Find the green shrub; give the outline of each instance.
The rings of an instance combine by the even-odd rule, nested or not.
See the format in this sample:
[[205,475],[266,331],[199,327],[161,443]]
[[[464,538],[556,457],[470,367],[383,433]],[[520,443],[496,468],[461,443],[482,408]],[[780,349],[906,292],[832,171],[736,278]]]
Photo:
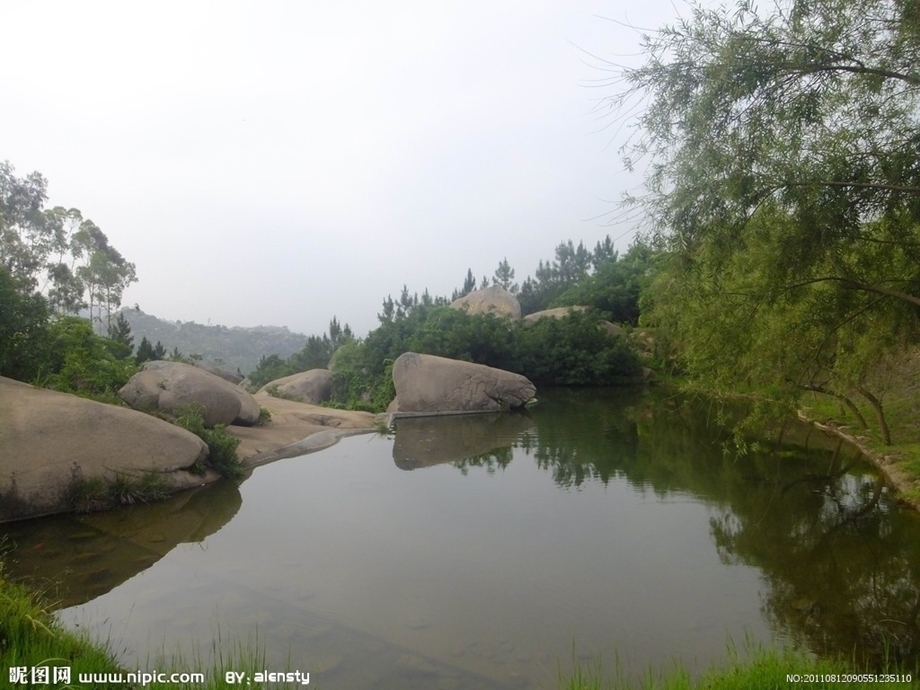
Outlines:
[[216,425],[212,428],[206,427],[199,407],[194,405],[187,405],[177,411],[175,423],[179,426],[195,434],[205,442],[209,450],[209,454],[207,464],[223,476],[230,479],[236,479],[242,477],[244,470],[238,458],[237,451],[240,441],[227,434],[225,426],[220,424]]
[[259,410],[259,418],[256,424],[258,426],[263,426],[267,424],[271,421],[272,417],[271,411],[264,407],[260,406]]
[[118,359],[111,353],[116,349],[114,343],[95,334],[89,321],[76,317],[65,317],[50,324],[48,328],[49,340],[49,353],[44,362],[39,382],[46,387],[110,403],[121,404],[116,392],[139,370],[132,358]]
[[40,373],[48,347],[48,329],[49,311],[46,301],[40,294],[27,291],[21,283],[15,279],[5,267],[0,266],[0,375],[22,381],[31,381]]
[[75,481],[72,487],[70,503],[75,513],[87,513],[100,511],[123,505],[133,505],[137,503],[147,503],[164,499],[170,495],[167,485],[161,476],[155,473],[145,473],[140,479],[118,473],[111,482],[99,477]]

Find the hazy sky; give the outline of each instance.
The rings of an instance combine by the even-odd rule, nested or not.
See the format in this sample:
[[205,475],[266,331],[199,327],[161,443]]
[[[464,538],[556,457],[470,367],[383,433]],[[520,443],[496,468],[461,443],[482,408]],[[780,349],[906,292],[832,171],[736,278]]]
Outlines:
[[232,326],[283,325],[307,333],[322,333],[333,314],[363,335],[375,325],[382,298],[408,284],[410,291],[450,294],[470,267],[479,279],[507,256],[520,282],[565,238],[591,246],[608,233],[625,249],[631,237],[630,225],[605,225],[622,193],[641,182],[623,173],[610,119],[595,109],[614,90],[592,84],[605,77],[600,59],[637,62],[640,34],[619,24],[656,28],[687,9],[665,0],[634,3],[586,0],[391,1],[303,0],[299,2],[19,2],[0,0],[4,106],[0,111],[0,160],[9,160],[20,176],[37,169],[49,180],[50,205],[75,206],[98,225],[136,269],[139,281],[125,292],[124,303],[164,318]]

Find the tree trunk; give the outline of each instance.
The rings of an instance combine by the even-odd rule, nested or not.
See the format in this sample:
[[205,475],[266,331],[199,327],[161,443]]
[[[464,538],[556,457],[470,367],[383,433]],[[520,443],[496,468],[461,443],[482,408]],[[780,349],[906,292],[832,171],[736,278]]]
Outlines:
[[892,445],[891,434],[886,420],[884,414],[882,405],[879,399],[869,391],[861,387],[856,390],[872,405],[875,412],[884,444],[888,446]]
[[868,429],[868,424],[864,417],[851,399],[843,395],[818,386],[806,385],[802,387],[807,390],[831,396],[842,402],[850,411],[854,416],[861,429]]

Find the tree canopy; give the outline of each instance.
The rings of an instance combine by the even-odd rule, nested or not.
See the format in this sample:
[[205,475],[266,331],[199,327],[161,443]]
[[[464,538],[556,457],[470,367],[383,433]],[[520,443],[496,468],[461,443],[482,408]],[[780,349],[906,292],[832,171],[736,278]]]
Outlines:
[[658,323],[670,325],[683,344],[684,366],[699,379],[741,381],[791,390],[818,390],[836,396],[862,395],[881,415],[880,396],[870,388],[881,361],[903,351],[920,331],[920,52],[920,4],[912,0],[780,0],[764,12],[747,0],[731,8],[693,7],[689,17],[644,37],[646,64],[618,72],[623,90],[610,103],[621,114],[640,102],[639,130],[625,148],[627,166],[645,165],[646,193],[630,200],[646,211],[653,238],[674,257],[650,297]]
[[[735,10],[694,7],[691,17],[645,37],[646,65],[621,73],[627,89],[612,101],[619,108],[639,97],[649,103],[639,122],[642,133],[626,147],[629,166],[643,158],[648,165],[647,195],[640,199],[656,228],[683,251],[707,248],[724,256],[743,247],[744,230],[759,208],[770,203],[789,216],[795,226],[778,248],[787,274],[808,269],[834,253],[881,242],[916,255],[920,247],[917,234],[920,203],[920,4],[910,0],[798,0],[777,3],[770,14],[761,14],[751,1],[740,2]],[[856,266],[842,262],[827,278],[854,288],[874,290],[920,304],[916,275],[895,274],[883,283],[866,283]],[[868,223],[875,224],[877,237],[865,231]]]
[[84,219],[79,209],[58,207],[46,209],[47,181],[36,171],[20,179],[7,161],[0,165],[0,264],[27,290],[37,290],[46,296],[53,310],[62,314],[75,314],[84,307],[89,307],[91,318],[101,320],[104,309],[107,328],[113,328],[113,314],[120,304],[124,289],[137,280],[134,264],[127,261],[110,243],[104,232],[90,220]]

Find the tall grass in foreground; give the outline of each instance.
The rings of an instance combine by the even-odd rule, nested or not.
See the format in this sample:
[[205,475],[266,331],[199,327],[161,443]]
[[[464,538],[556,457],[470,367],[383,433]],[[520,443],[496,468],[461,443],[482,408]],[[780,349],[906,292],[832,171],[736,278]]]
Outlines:
[[[88,690],[105,687],[135,688],[141,684],[127,684],[80,682],[80,674],[128,674],[139,669],[124,669],[106,645],[92,642],[86,634],[74,633],[66,629],[50,614],[51,605],[26,587],[6,580],[0,560],[0,687],[8,687],[10,668],[65,667],[70,668],[70,684],[56,683],[51,679],[40,687],[58,690]],[[266,668],[265,651],[256,639],[235,642],[227,647],[219,631],[212,644],[210,658],[204,659],[198,651],[190,660],[178,654],[163,654],[140,672],[158,671],[165,674],[199,672],[204,674],[205,682],[165,683],[152,682],[142,687],[167,690],[217,690],[229,687],[224,676],[229,671],[245,673],[250,683],[242,683],[246,688],[258,690],[275,686],[254,681],[255,673]],[[287,683],[283,687],[292,688],[295,684]]]
[[569,676],[560,675],[558,686],[560,690],[794,690],[798,688],[812,690],[862,690],[871,688],[887,690],[905,690],[919,686],[918,669],[890,668],[880,671],[857,669],[854,664],[815,659],[801,652],[771,649],[752,645],[743,657],[733,646],[729,644],[727,661],[722,665],[711,667],[695,679],[684,669],[677,667],[669,671],[648,672],[638,680],[625,678],[621,669],[616,668],[613,678],[607,677],[599,662],[586,666],[577,666]]

